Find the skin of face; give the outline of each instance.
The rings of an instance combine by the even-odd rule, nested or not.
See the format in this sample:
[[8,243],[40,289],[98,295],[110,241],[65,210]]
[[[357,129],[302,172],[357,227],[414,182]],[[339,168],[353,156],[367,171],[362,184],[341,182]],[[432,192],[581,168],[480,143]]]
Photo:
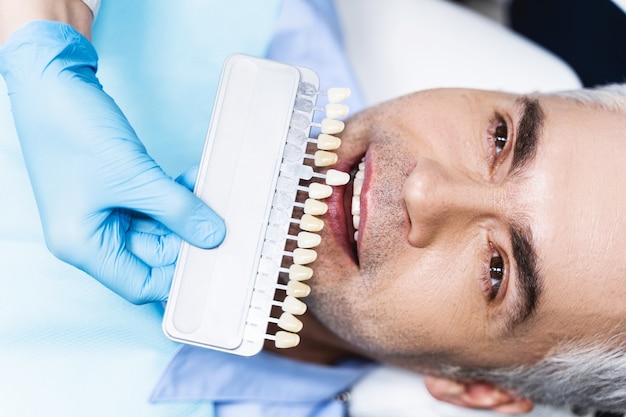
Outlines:
[[[424,371],[428,363],[441,362],[468,366],[495,367],[534,363],[562,340],[600,340],[625,330],[626,306],[626,193],[626,139],[626,116],[554,97],[527,98],[510,94],[474,90],[444,89],[423,91],[382,104],[355,115],[348,121],[336,168],[349,171],[365,159],[365,182],[360,199],[361,215],[358,241],[354,243],[351,213],[352,184],[336,188],[329,205],[311,286],[313,291],[306,301],[314,315],[337,336],[368,356],[389,363]],[[514,242],[513,229],[523,231],[535,256],[529,258],[538,278],[536,284],[524,284],[525,268],[518,254],[524,246]],[[527,136],[528,124],[536,124],[536,149],[520,168],[513,162]],[[523,315],[524,288],[531,285],[537,304]],[[535,111],[534,119],[525,114],[529,107]],[[505,269],[498,275],[498,264]]]

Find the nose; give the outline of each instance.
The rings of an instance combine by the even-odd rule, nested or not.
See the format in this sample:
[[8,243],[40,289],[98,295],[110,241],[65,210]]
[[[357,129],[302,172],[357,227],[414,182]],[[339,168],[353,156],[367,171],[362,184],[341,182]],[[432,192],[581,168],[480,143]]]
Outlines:
[[457,234],[477,220],[494,214],[496,206],[495,190],[491,186],[479,182],[460,171],[445,167],[436,161],[426,158],[419,158],[403,187],[403,197],[410,221],[409,243],[416,247],[426,247],[438,236],[445,233]]

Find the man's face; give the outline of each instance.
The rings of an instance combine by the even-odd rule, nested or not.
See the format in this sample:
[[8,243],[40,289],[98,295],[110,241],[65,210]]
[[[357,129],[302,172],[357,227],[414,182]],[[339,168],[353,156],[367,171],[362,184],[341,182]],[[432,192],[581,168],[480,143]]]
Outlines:
[[617,327],[626,330],[626,162],[626,117],[556,98],[530,99],[516,95],[470,90],[434,90],[413,94],[365,111],[346,123],[338,169],[354,170],[364,156],[364,185],[361,193],[358,241],[353,241],[352,182],[333,194],[311,285],[314,291],[307,302],[319,319],[340,336],[385,362],[411,366],[432,358],[470,366],[500,366],[535,362],[559,341],[587,339],[609,334]]

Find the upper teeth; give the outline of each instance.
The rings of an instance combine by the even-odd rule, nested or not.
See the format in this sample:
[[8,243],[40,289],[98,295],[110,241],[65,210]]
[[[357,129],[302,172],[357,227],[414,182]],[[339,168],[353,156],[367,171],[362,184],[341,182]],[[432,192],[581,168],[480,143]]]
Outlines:
[[361,192],[364,180],[365,166],[365,162],[362,161],[359,165],[353,183],[353,193],[352,202],[351,213],[353,217],[353,225],[356,231],[355,234],[355,239],[359,238],[358,237],[358,232],[360,221],[360,200]]

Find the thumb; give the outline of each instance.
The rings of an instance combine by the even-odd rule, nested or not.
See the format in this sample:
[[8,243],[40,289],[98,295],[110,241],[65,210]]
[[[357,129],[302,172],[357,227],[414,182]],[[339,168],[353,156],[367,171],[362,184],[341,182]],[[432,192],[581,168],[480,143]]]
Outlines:
[[160,170],[152,170],[152,178],[134,187],[129,187],[135,192],[125,194],[130,201],[121,202],[124,206],[147,215],[158,221],[185,240],[195,246],[206,249],[213,248],[222,243],[226,233],[226,227],[222,218],[183,185],[179,184],[166,175]]

